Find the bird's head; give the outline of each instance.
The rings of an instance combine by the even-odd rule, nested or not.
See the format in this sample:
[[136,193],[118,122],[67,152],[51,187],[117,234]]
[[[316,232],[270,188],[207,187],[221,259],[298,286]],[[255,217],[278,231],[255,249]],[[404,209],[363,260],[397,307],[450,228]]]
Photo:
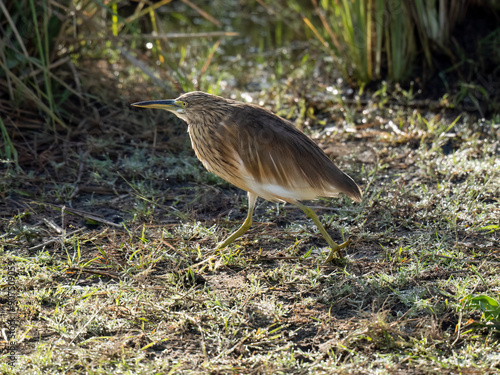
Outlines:
[[176,99],[148,101],[133,103],[132,106],[145,108],[160,109],[166,110],[173,113],[178,117],[188,122],[196,120],[201,116],[214,116],[223,111],[225,106],[230,105],[230,101],[224,98],[199,91],[187,93],[182,95]]

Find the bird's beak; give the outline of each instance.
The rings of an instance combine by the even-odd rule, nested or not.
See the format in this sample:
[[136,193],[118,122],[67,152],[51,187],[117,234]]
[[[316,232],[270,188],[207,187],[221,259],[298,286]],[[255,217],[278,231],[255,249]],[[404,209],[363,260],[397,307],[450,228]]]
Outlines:
[[145,108],[160,109],[166,110],[172,112],[182,112],[183,108],[181,104],[182,102],[175,100],[157,100],[153,101],[147,101],[139,102],[131,104],[132,106]]

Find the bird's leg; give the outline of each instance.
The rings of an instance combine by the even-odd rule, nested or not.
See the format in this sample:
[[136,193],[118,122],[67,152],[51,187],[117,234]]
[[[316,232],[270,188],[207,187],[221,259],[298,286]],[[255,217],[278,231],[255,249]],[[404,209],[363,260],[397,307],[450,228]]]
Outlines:
[[342,254],[340,250],[344,248],[350,244],[351,240],[349,239],[343,243],[339,245],[333,241],[321,223],[318,217],[314,211],[310,208],[298,202],[293,203],[299,208],[304,211],[307,216],[312,219],[327,242],[331,249],[329,254],[327,258],[324,263],[326,264],[332,261],[334,257],[336,251],[341,258]]
[[256,200],[258,196],[254,193],[248,192],[248,213],[246,218],[244,222],[238,230],[231,234],[228,238],[218,245],[216,249],[219,250],[226,248],[229,245],[235,240],[248,231],[248,230],[252,224],[252,220],[253,212],[255,206]]

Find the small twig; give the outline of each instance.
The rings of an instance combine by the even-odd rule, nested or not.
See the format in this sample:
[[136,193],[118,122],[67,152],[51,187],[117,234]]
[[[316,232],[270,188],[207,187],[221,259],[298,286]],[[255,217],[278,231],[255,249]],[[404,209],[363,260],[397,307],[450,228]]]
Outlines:
[[3,328],[1,332],[2,332],[2,336],[4,340],[4,342],[9,342],[9,339],[7,335],[7,328]]
[[[64,227],[65,220],[64,213],[65,215],[65,210],[66,206],[64,205],[61,210],[61,222]],[[65,237],[65,232],[63,231],[61,238],[62,238],[64,242],[64,240],[66,236]]]
[[283,257],[260,257],[256,259],[259,260],[278,260],[290,260],[301,259],[301,257],[297,256],[285,256]]
[[75,215],[83,217],[83,218],[102,223],[111,226],[119,228],[123,228],[122,224],[117,224],[100,217],[94,215],[87,212],[74,209],[66,207],[63,207],[65,211]]
[[80,164],[78,174],[73,186],[73,191],[70,197],[70,200],[74,198],[79,192],[80,191],[79,186],[78,186],[81,180],[82,175],[85,167],[85,163],[84,161],[88,156],[88,154],[90,153],[86,152],[82,159],[81,163]]
[[42,219],[44,222],[49,228],[50,228],[54,230],[59,234],[61,234],[65,231],[63,229],[54,222],[48,219],[44,218]]
[[268,14],[273,15],[277,14],[276,13],[273,9],[268,6],[263,0],[257,0],[257,1],[261,6],[265,8],[268,13]]
[[456,326],[456,333],[457,335],[455,339],[451,345],[453,347],[459,339],[461,331],[461,324],[463,315],[462,311],[460,311],[459,316],[458,322]]
[[222,23],[200,8],[188,0],[182,0],[182,1],[196,11],[203,17],[214,24],[219,27],[222,27]]
[[[59,241],[62,239],[59,237],[55,238],[54,238],[43,243],[29,248],[30,251],[36,250],[52,243],[54,243]],[[80,228],[72,232],[66,234],[65,237],[68,237],[84,230],[84,228]]]
[[70,343],[74,343],[73,342],[83,331],[95,318],[101,311],[104,307],[103,305],[101,308],[97,309],[90,319],[84,324],[74,337],[70,342]]
[[108,277],[109,277],[113,279],[119,279],[118,275],[114,273],[109,272],[100,270],[86,268],[70,267],[65,270],[65,272],[66,272],[70,271],[83,273],[82,272]]
[[76,90],[80,95],[83,98],[81,83],[75,66],[73,63],[74,62],[69,61],[68,64],[73,75],[73,79],[76,87]]
[[168,247],[174,252],[179,255],[184,256],[186,255],[176,249],[175,247],[166,241],[164,240],[162,240],[162,244],[166,245]]
[[127,193],[125,194],[119,195],[119,196],[109,201],[110,204],[114,204],[123,199],[129,196],[131,194]]
[[226,351],[222,351],[214,360],[217,360],[223,356],[227,356],[237,349],[240,349],[242,345],[252,334],[248,334],[242,338],[232,347]]
[[[48,70],[52,70],[58,67],[59,66],[64,64],[70,61],[70,57],[69,56],[58,60],[54,62],[48,66],[47,67]],[[22,80],[23,79],[31,77],[34,77],[43,72],[43,68],[40,68],[35,70],[31,70],[21,76]]]

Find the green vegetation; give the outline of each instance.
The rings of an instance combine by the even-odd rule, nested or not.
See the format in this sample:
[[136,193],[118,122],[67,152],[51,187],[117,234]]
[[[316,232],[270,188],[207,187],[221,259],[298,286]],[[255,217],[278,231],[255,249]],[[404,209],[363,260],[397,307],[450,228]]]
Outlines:
[[485,324],[480,324],[473,322],[475,324],[474,327],[478,326],[482,328],[495,329],[498,333],[500,326],[500,304],[498,300],[485,295],[474,296],[468,295],[465,299],[468,308],[472,310],[478,310],[482,312],[481,320],[488,322]]
[[[306,16],[303,20],[320,40],[322,44],[328,47],[345,76],[349,77],[351,72],[360,84],[364,85],[371,81],[382,77],[382,66],[386,67],[388,78],[397,82],[409,78],[417,49],[413,34],[414,24],[411,15],[411,7],[410,3],[402,1],[387,2],[383,0],[370,1],[366,0],[333,2],[322,1],[321,6],[314,0],[314,9],[321,22],[321,34]],[[326,42],[321,35],[326,33],[330,40],[330,44]]]
[[[0,372],[6,374],[213,373],[490,374],[499,373],[499,323],[500,111],[498,96],[499,29],[488,28],[495,8],[495,1],[469,6],[470,16],[459,20],[466,1],[414,1],[411,9],[397,1],[279,2],[270,1],[210,2],[210,6],[186,1],[126,2],[20,0],[0,2],[0,209]],[[364,201],[359,205],[344,197],[311,202],[335,242],[351,236],[355,243],[329,267],[318,264],[328,253],[323,239],[303,213],[293,207],[258,200],[251,231],[210,262],[216,243],[241,224],[246,212],[246,194],[204,170],[190,148],[184,123],[166,114],[135,112],[128,107],[133,101],[176,96],[180,91],[196,89],[259,104],[289,118],[309,135],[364,189]],[[7,356],[6,337],[15,344],[13,362]],[[449,18],[443,17],[441,4],[447,4]],[[406,18],[392,16],[399,9]],[[6,314],[11,302],[16,311]]]

